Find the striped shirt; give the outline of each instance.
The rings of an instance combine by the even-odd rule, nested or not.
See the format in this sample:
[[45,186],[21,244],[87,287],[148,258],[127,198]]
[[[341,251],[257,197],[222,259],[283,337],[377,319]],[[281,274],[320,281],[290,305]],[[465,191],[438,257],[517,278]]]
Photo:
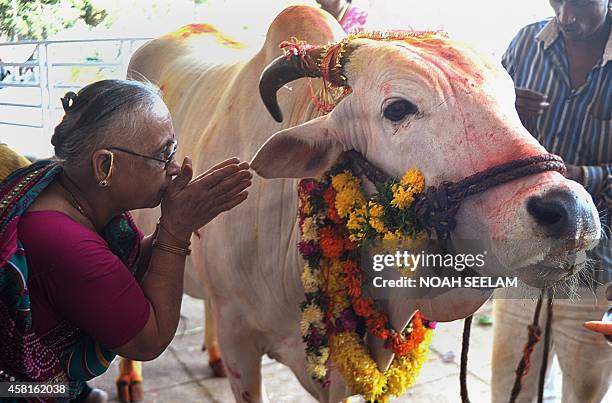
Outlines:
[[[574,90],[570,85],[569,64],[564,43],[555,19],[549,19],[525,26],[515,37],[502,57],[502,63],[513,79],[516,87],[525,88],[545,94],[550,105],[541,115],[521,117],[524,126],[548,151],[561,156],[569,164],[581,166],[584,177],[583,185],[592,196],[601,215],[602,227],[606,229],[608,238],[612,209],[612,34],[608,39],[602,58],[588,74],[585,84]],[[601,270],[595,273],[596,280],[601,283],[612,281],[612,244],[608,240],[601,242],[592,255],[602,261]],[[608,13],[608,19],[612,19],[612,13]]]

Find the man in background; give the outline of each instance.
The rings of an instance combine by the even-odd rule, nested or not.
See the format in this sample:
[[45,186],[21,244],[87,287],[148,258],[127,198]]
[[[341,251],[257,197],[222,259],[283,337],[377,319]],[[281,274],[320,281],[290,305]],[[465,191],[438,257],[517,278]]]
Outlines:
[[367,21],[368,14],[366,11],[352,5],[352,0],[316,0],[322,9],[333,15],[339,22],[346,33],[350,32],[354,30],[358,30],[364,27]]
[[[560,155],[567,164],[569,178],[582,184],[591,195],[601,215],[602,227],[608,239],[612,201],[612,39],[611,35],[612,17],[609,0],[549,0],[556,17],[529,25],[519,31],[503,57],[502,63],[512,77],[516,87],[516,108],[525,127],[549,152]],[[582,290],[594,289],[597,297],[569,300],[566,295],[555,301],[552,327],[553,353],[557,355],[563,375],[563,402],[599,402],[606,393],[612,374],[612,350],[601,335],[584,329],[583,324],[587,321],[599,320],[607,309],[604,284],[611,282],[611,252],[610,241],[601,243],[588,257],[594,259],[592,267],[586,270],[591,278],[581,284]],[[495,300],[495,321],[492,375],[492,401],[507,401],[514,383],[516,367],[521,357],[529,323],[535,307],[533,300]],[[531,370],[523,380],[523,387],[518,401],[531,402],[536,395],[539,367],[542,360],[543,342],[539,342],[531,357]],[[545,313],[543,308],[540,323],[544,322]]]

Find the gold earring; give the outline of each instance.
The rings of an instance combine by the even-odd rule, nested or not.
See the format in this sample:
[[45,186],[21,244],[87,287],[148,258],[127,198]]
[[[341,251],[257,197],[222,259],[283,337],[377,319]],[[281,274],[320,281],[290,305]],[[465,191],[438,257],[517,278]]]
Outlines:
[[111,157],[109,169],[105,178],[99,182],[99,186],[105,188],[103,187],[108,187],[110,184],[110,179],[112,175],[112,172],[114,160],[114,155],[111,151]]

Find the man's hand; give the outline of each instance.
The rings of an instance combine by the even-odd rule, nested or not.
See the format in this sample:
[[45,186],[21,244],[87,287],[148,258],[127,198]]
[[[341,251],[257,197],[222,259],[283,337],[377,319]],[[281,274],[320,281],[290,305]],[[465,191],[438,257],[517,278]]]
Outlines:
[[590,330],[596,332],[603,334],[604,336],[608,336],[611,340],[612,338],[612,323],[606,323],[602,321],[587,321],[589,322],[585,322],[585,327]]
[[[605,312],[601,321],[591,321],[585,322],[584,326],[589,330],[603,334],[610,344],[612,341],[612,307],[610,307],[607,312]],[[606,299],[612,303],[612,284],[609,283],[606,290]]]
[[547,101],[547,95],[527,89],[515,87],[516,97],[516,103],[515,103],[517,111],[521,117],[533,116],[542,114],[546,108],[550,105]]
[[584,326],[588,329],[595,332],[602,334],[606,339],[610,343],[612,343],[612,308],[609,308],[607,312],[604,315],[601,321],[591,321],[585,322]]

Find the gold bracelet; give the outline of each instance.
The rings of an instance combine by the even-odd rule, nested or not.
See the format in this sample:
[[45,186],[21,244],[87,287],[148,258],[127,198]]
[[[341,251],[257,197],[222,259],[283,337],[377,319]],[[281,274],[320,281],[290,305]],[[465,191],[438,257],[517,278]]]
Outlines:
[[161,223],[161,218],[159,219],[157,223],[157,227],[160,228],[182,247],[185,248],[189,248],[191,242],[190,241],[184,241],[178,238]]
[[170,253],[186,256],[190,255],[191,251],[191,249],[177,246],[161,242],[156,239],[153,242],[152,247],[157,248],[163,251]]

